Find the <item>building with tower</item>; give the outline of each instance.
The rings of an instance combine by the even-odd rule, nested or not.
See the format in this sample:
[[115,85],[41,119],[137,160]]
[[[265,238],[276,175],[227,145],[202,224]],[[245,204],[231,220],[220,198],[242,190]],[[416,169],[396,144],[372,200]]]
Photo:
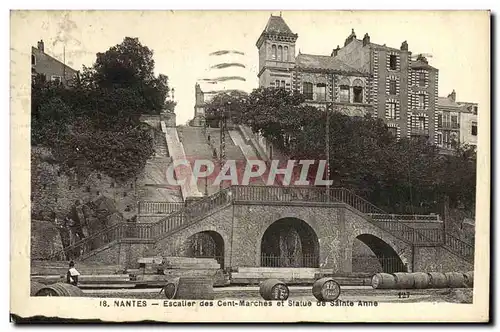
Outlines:
[[424,56],[413,57],[405,40],[398,49],[373,43],[367,33],[362,39],[358,39],[353,29],[351,33],[346,39],[342,48],[337,46],[330,55],[296,54],[296,42],[299,36],[292,31],[281,16],[271,15],[256,44],[259,51],[259,86],[264,87],[282,87],[299,91],[305,95],[308,104],[322,108],[327,104],[332,105],[333,110],[347,114],[360,116],[369,113],[384,120],[395,137],[425,137],[436,142],[436,124],[435,115],[438,92],[438,70],[430,65]]

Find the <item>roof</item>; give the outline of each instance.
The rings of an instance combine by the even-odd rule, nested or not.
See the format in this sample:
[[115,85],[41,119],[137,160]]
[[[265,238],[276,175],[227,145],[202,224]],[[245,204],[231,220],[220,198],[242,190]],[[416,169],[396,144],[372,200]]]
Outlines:
[[331,56],[318,55],[304,54],[299,54],[296,58],[296,65],[301,68],[318,69],[338,71],[353,72],[363,74],[363,73],[356,69],[346,64],[339,59]]
[[437,106],[441,108],[455,108],[457,113],[458,112],[463,112],[468,113],[472,112],[471,106],[476,106],[477,104],[476,103],[462,102],[457,102],[447,97],[438,97],[438,99]]
[[286,34],[293,34],[293,33],[284,20],[281,16],[275,16],[271,15],[266,26],[264,30],[265,33]]
[[411,63],[412,68],[423,68],[427,69],[436,70],[436,68],[423,61],[419,59],[417,59]]
[[78,71],[59,60],[53,56],[44,52],[43,52],[37,48],[32,46],[32,54],[35,52],[39,54],[42,54],[50,58],[54,61],[57,62],[62,65],[74,72],[78,72]]

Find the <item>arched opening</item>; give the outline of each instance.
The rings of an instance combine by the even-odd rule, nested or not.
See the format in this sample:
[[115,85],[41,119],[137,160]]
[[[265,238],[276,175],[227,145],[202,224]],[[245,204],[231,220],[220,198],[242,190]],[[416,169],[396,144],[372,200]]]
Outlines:
[[319,242],[316,234],[312,228],[305,222],[296,218],[284,218],[275,222],[267,228],[262,238],[261,245],[261,266],[266,267],[308,267],[315,268],[319,266]]
[[383,272],[388,273],[403,272],[407,272],[407,267],[393,248],[384,241],[374,235],[366,234],[360,234],[355,240],[353,244],[352,259],[352,272],[367,272],[374,273]]
[[353,102],[356,103],[363,103],[363,92],[364,84],[362,80],[358,79],[355,79],[353,83]]
[[224,240],[220,234],[214,231],[205,231],[194,234],[187,239],[187,257],[206,258],[211,258],[216,259],[222,268],[224,268]]

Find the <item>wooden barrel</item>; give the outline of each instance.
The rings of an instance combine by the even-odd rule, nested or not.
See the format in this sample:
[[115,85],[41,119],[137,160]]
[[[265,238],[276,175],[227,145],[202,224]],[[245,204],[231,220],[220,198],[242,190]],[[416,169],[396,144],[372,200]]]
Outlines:
[[396,288],[395,278],[394,275],[386,273],[377,273],[372,277],[371,282],[373,288],[376,289],[392,289]]
[[65,283],[56,283],[51,285],[46,285],[36,292],[35,296],[51,296],[72,297],[82,297],[83,293],[81,289],[75,286]]
[[465,273],[464,274],[466,280],[465,282],[467,287],[472,288],[473,288],[474,284],[474,271],[470,271]]
[[175,296],[175,299],[181,299],[204,300],[214,300],[214,295],[213,284],[214,282],[212,277],[202,276],[195,277],[180,277],[178,282],[177,289]]
[[176,295],[177,291],[177,287],[178,287],[177,283],[173,282],[168,282],[162,289],[162,290],[164,293],[166,298],[169,299],[174,299]]
[[393,273],[393,274],[395,278],[395,282],[396,288],[401,289],[413,289],[414,287],[414,278],[411,273],[397,272],[398,273]]
[[447,288],[448,286],[448,282],[446,277],[444,273],[438,272],[431,272],[427,273],[429,276],[429,288]]
[[286,300],[289,296],[289,289],[287,285],[279,280],[275,279],[267,279],[260,284],[260,289],[259,291],[262,298],[266,300]]
[[35,281],[31,281],[30,286],[30,296],[35,296],[38,291],[46,285],[43,284]]
[[415,272],[411,274],[414,280],[414,288],[418,289],[422,289],[429,288],[430,281],[430,277],[428,273],[422,272]]
[[466,283],[466,279],[464,273],[456,272],[446,272],[445,275],[447,279],[448,287],[453,288],[465,288],[467,287]]
[[334,301],[339,297],[340,293],[340,285],[332,278],[327,277],[316,280],[312,288],[312,292],[315,297],[318,301]]

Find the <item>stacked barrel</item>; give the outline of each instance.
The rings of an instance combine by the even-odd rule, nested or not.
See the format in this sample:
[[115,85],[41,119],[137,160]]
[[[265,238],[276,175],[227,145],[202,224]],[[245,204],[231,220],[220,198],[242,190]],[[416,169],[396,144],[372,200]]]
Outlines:
[[445,272],[447,273],[436,272],[392,273],[394,274],[383,273],[379,273],[373,276],[372,281],[372,287],[375,289],[417,289],[440,288],[472,288],[474,276],[472,271],[467,272]]

